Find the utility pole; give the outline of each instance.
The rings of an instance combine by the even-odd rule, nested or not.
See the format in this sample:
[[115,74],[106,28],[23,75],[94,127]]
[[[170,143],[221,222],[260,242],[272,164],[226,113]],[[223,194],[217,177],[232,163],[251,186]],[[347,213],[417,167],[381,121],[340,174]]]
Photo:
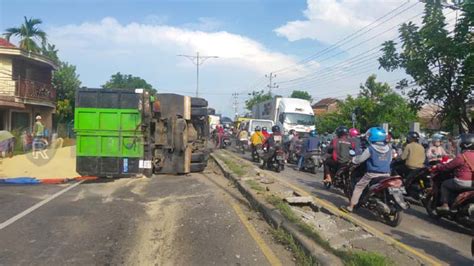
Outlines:
[[274,88],[278,88],[279,87],[274,81],[272,84],[272,79],[276,77],[276,74],[274,74],[271,72],[267,75],[264,76],[267,78],[269,78],[269,85],[268,83],[267,87],[269,90],[270,94],[272,93],[272,89]]
[[236,92],[232,94],[233,100],[233,105],[235,116],[237,119],[238,113],[238,97],[239,93]]
[[189,59],[195,66],[196,64],[196,97],[199,97],[199,71],[200,65],[201,65],[208,59],[214,58],[218,58],[218,56],[201,56],[198,51],[196,54],[196,56],[190,55],[176,55],[178,56],[185,57]]

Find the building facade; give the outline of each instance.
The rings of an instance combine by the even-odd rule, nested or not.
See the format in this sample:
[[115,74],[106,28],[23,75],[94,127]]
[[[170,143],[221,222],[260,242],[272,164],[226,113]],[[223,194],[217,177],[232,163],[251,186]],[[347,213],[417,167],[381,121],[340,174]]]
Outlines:
[[338,106],[339,100],[334,98],[324,98],[312,105],[313,111],[316,116],[324,114],[338,111]]
[[31,132],[35,119],[35,115],[41,115],[46,128],[51,131],[52,125],[52,116],[55,111],[56,99],[56,92],[51,84],[52,74],[57,67],[51,60],[43,56],[25,51],[15,46],[4,39],[0,39],[0,130],[18,130]]

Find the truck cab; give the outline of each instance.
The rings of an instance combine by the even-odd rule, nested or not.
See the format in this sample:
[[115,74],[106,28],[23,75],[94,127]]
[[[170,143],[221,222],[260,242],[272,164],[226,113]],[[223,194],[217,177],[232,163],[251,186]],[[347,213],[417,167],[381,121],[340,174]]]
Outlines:
[[305,133],[311,130],[315,129],[315,117],[309,101],[301,99],[291,98],[281,98],[278,104],[276,112],[277,118],[276,124],[280,127],[285,134],[288,134],[289,131],[293,129],[299,133]]

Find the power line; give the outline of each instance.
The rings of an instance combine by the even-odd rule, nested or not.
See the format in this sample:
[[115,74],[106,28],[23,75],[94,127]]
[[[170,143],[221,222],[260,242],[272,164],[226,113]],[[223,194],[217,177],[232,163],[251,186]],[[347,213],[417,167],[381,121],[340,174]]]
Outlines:
[[199,97],[199,69],[202,64],[207,60],[213,58],[218,58],[218,56],[201,56],[198,51],[196,54],[196,56],[188,55],[177,55],[179,56],[188,58],[195,66],[196,64],[196,97]]
[[300,61],[294,65],[290,66],[274,71],[275,73],[284,72],[291,68],[295,67],[299,65],[305,64],[318,57],[338,48],[352,40],[353,40],[365,34],[387,22],[404,12],[418,4],[418,2],[404,9],[372,28],[368,28],[370,27],[398,10],[408,3],[410,1],[406,1],[399,6],[380,17],[371,23],[363,27],[351,34],[345,37],[334,44],[306,58]]

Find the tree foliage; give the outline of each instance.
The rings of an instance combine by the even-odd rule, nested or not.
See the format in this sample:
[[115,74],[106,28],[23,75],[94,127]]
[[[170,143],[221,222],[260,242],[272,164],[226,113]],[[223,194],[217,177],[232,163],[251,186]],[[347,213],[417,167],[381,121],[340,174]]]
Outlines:
[[156,93],[156,91],[152,86],[152,85],[148,83],[143,79],[139,77],[133,76],[129,74],[121,74],[120,72],[116,72],[118,73],[112,75],[110,80],[105,83],[106,84],[102,85],[103,88],[126,89],[131,89],[142,88],[150,92],[155,93]]
[[463,1],[460,7],[460,16],[452,33],[446,29],[446,21],[442,11],[443,8],[439,0],[427,0],[425,6],[424,15],[421,27],[411,22],[402,24],[399,30],[402,44],[401,51],[397,51],[395,42],[389,40],[383,44],[383,55],[379,60],[380,66],[386,70],[391,71],[401,68],[414,79],[413,85],[406,80],[400,81],[397,88],[408,91],[408,95],[414,108],[420,108],[423,103],[428,101],[442,106],[440,114],[446,128],[451,129],[457,126],[460,132],[464,132],[466,127],[470,132],[474,132],[474,123],[467,107],[468,102],[474,100],[473,90],[474,74],[474,4],[472,0]]
[[52,79],[52,84],[56,91],[57,104],[56,105],[56,115],[59,121],[68,121],[72,119],[74,115],[75,95],[76,90],[81,87],[81,83],[79,79],[79,76],[76,72],[76,67],[66,62],[60,62],[59,67],[54,73]]
[[249,93],[250,98],[247,100],[245,102],[246,109],[250,110],[251,111],[253,106],[259,103],[272,99],[272,96],[270,92],[265,92],[262,90],[260,91],[254,91],[251,93]]
[[55,63],[55,64],[60,65],[60,61],[58,55],[58,50],[54,44],[46,43],[48,44],[43,45],[41,50],[41,54],[47,57]]
[[338,111],[334,113],[326,113],[317,118],[317,127],[320,132],[333,132],[335,128],[341,125],[352,127],[352,113],[357,110],[356,122],[355,126],[360,130],[364,131],[373,126],[378,126],[384,123],[389,123],[390,127],[395,135],[408,131],[410,122],[416,121],[416,115],[415,111],[411,109],[407,101],[401,96],[392,90],[387,83],[376,82],[376,75],[369,76],[364,85],[360,85],[360,91],[357,97],[348,96],[344,101],[339,102],[338,107]]
[[[24,23],[19,27],[14,27],[6,29],[4,34],[5,38],[9,41],[12,36],[20,38],[19,46],[20,48],[31,52],[40,53],[41,51],[41,47],[46,44],[46,33],[42,30],[38,28],[38,25],[42,23],[42,19],[30,18],[28,19],[25,15],[24,19]],[[41,41],[41,45],[38,45],[37,40]]]
[[296,90],[294,90],[290,96],[290,98],[297,98],[307,100],[310,102],[314,101],[313,100],[312,96],[306,91]]

